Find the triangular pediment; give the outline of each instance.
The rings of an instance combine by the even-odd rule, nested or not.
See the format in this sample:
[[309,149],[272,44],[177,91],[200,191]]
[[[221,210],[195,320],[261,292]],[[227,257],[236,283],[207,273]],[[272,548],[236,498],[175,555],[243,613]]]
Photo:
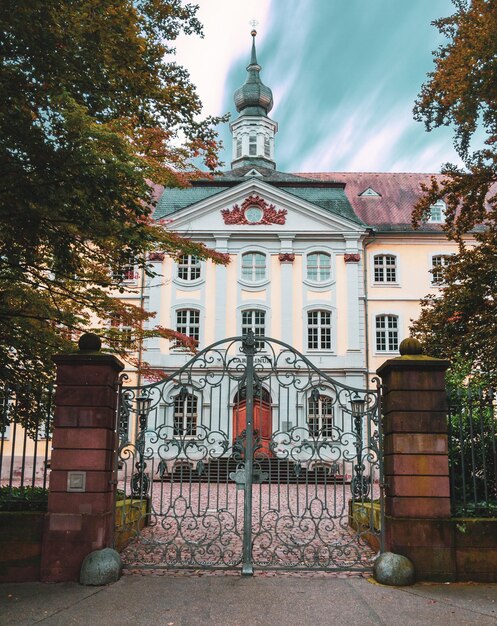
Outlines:
[[[325,191],[308,190],[304,187],[286,189],[270,185],[257,177],[253,177],[240,184],[220,191],[168,215],[167,220],[169,227],[180,232],[184,231],[201,236],[205,233],[222,232],[251,236],[262,234],[292,232],[297,233],[364,232],[365,226],[354,214],[341,188],[330,188],[327,196]],[[340,214],[347,211],[347,215]]]

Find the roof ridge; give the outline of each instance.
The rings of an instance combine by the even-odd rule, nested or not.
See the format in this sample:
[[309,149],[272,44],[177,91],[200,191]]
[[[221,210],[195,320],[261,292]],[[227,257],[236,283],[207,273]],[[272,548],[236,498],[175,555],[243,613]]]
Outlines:
[[445,175],[439,172],[385,172],[373,171],[369,172],[363,171],[324,171],[322,172],[294,172],[291,174],[298,176],[304,176],[327,175],[369,175],[373,174],[386,175],[429,175],[434,176]]

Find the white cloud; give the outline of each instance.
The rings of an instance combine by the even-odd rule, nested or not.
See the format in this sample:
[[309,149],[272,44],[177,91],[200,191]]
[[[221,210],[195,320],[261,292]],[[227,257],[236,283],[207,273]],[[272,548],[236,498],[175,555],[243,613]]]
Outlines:
[[255,19],[260,23],[257,27],[260,37],[264,37],[265,26],[268,22],[268,18],[271,0],[194,0],[199,6],[198,16],[204,27],[204,38],[190,36],[181,36],[176,43],[178,63],[186,67],[190,73],[193,84],[197,86],[197,91],[204,106],[204,114],[217,115],[225,113],[222,109],[225,84],[229,69],[237,59],[244,58],[246,65],[249,60],[251,41],[250,34],[251,28],[250,21]]

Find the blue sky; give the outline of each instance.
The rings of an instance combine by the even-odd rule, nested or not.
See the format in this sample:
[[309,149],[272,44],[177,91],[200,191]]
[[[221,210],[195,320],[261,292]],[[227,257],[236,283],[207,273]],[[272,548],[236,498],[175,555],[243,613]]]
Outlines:
[[[199,16],[204,25],[205,38],[182,37],[178,44],[177,60],[188,68],[208,114],[236,113],[232,99],[233,93],[245,80],[251,45],[250,19],[258,20],[257,52],[263,82],[272,89],[275,105],[269,116],[280,124],[275,144],[277,168],[283,171],[299,172],[338,171],[392,171],[437,172],[445,161],[460,163],[452,146],[450,129],[439,129],[427,134],[423,124],[412,119],[413,103],[427,74],[433,67],[432,52],[442,41],[437,29],[430,24],[432,20],[454,12],[451,0],[194,0],[200,5]],[[227,124],[220,133],[225,145],[222,158],[228,168],[231,156],[231,137]]]

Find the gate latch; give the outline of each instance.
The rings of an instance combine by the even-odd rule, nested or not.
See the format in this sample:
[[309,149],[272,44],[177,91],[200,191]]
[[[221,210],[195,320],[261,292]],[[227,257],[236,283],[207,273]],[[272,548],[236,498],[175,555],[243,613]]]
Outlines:
[[[246,482],[246,472],[245,468],[241,468],[236,471],[229,474],[229,478],[235,482],[237,486],[237,489],[243,489]],[[254,468],[252,475],[252,484],[259,484],[263,482],[268,480],[269,477],[267,472],[264,472],[257,468]]]

